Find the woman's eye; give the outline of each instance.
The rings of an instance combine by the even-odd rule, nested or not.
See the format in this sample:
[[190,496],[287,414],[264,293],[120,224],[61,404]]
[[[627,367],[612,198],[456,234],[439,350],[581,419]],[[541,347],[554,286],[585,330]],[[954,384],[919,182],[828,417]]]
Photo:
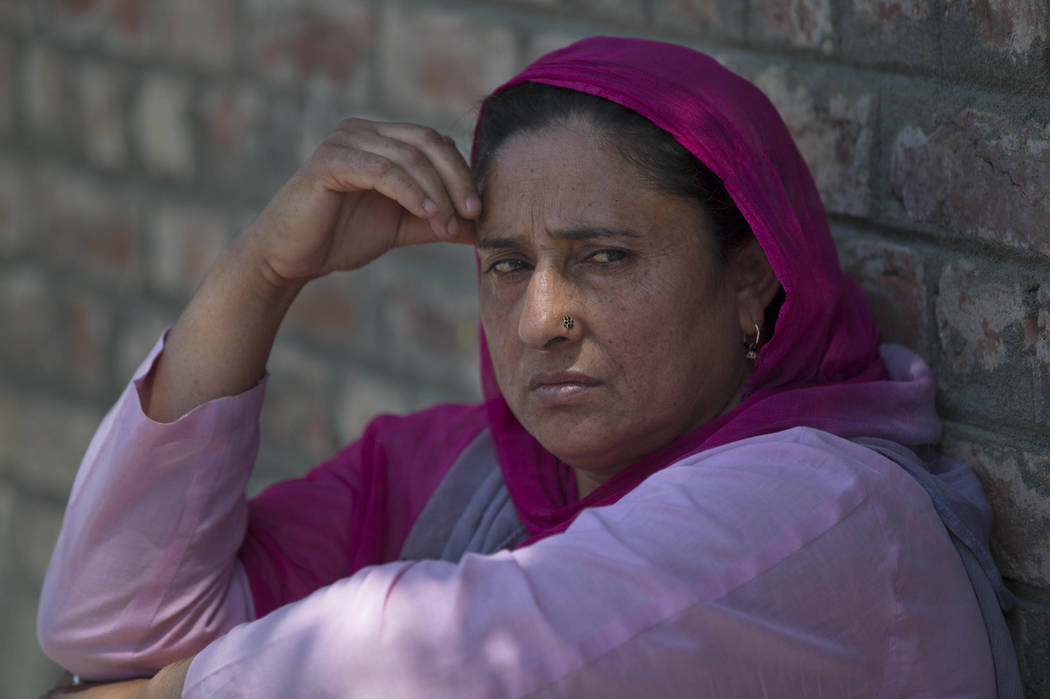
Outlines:
[[493,263],[489,266],[488,271],[494,272],[501,275],[510,274],[524,270],[527,266],[523,260],[511,258],[497,261]]
[[587,257],[587,261],[602,264],[610,264],[625,259],[628,255],[627,251],[616,249],[603,249],[595,252]]

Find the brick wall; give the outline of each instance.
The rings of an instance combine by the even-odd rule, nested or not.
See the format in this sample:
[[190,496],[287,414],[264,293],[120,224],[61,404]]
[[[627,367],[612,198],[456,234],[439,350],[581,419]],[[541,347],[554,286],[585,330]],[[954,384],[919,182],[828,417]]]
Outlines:
[[[976,465],[998,512],[994,552],[1023,603],[1010,619],[1030,696],[1050,696],[1050,227],[1050,1],[1041,0],[509,0],[0,0],[0,449],[0,628],[9,629],[0,662],[5,694],[32,697],[56,675],[34,644],[36,597],[77,464],[94,428],[160,330],[171,323],[217,252],[253,215],[341,115],[424,120],[466,143],[476,101],[530,58],[581,36],[599,33],[643,34],[705,49],[761,86],[780,108],[812,167],[830,213],[845,267],[864,286],[888,338],[918,348],[937,370],[946,451]],[[476,398],[474,271],[469,249],[432,247],[389,255],[359,273],[316,282],[295,304],[272,358],[263,450],[254,487],[305,468],[353,437],[374,412],[410,410],[439,400]]]

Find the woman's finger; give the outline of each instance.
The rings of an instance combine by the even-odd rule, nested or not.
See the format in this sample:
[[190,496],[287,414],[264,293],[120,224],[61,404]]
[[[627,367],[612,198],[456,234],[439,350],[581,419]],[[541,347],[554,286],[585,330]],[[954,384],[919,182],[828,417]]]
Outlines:
[[437,205],[417,180],[406,172],[400,165],[387,157],[370,152],[327,143],[318,152],[320,159],[314,166],[323,186],[331,191],[344,192],[373,190],[396,202],[412,214],[424,220],[431,219],[438,210]]
[[457,211],[450,199],[446,184],[428,155],[416,146],[381,134],[371,128],[356,128],[351,132],[347,130],[337,130],[332,137],[333,142],[344,145],[348,148],[369,152],[387,158],[401,167],[410,177],[414,178],[426,193],[430,201],[436,205],[436,210],[427,210],[427,217],[436,224],[440,223],[443,229],[435,228],[440,233],[444,231],[443,238],[455,235],[459,222],[454,222]]
[[457,148],[453,139],[431,128],[412,124],[396,124],[377,124],[376,128],[380,133],[413,145],[425,153],[440,174],[456,210],[463,219],[475,219],[480,213],[481,205],[469,166]]

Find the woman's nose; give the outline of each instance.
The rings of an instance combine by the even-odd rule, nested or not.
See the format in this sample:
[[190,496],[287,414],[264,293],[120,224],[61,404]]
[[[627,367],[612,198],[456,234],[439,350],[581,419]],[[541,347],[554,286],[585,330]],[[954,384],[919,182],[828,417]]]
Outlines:
[[519,337],[528,347],[542,350],[560,339],[568,340],[578,335],[579,329],[576,320],[573,316],[571,286],[557,270],[538,267],[532,272],[526,291],[525,300],[519,320]]

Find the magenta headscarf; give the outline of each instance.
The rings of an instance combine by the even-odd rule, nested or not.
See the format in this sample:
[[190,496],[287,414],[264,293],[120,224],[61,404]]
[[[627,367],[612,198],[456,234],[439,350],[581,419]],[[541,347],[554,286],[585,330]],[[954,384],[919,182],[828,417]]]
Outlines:
[[841,272],[824,210],[811,175],[776,109],[756,87],[705,55],[680,46],[647,40],[602,37],[584,40],[540,58],[495,92],[522,82],[545,83],[599,96],[635,110],[669,133],[725,182],[727,191],[752,228],[786,294],[771,340],[761,348],[738,408],[707,423],[626,468],[583,499],[577,499],[573,471],[544,449],[516,420],[499,391],[483,331],[481,337],[481,376],[490,428],[510,496],[533,541],[565,529],[583,508],[613,503],[653,473],[687,455],[744,438],[802,425],[844,436],[881,436],[905,443],[929,434],[928,427],[909,424],[915,414],[930,414],[929,392],[889,380],[878,352],[879,334],[860,289]]

